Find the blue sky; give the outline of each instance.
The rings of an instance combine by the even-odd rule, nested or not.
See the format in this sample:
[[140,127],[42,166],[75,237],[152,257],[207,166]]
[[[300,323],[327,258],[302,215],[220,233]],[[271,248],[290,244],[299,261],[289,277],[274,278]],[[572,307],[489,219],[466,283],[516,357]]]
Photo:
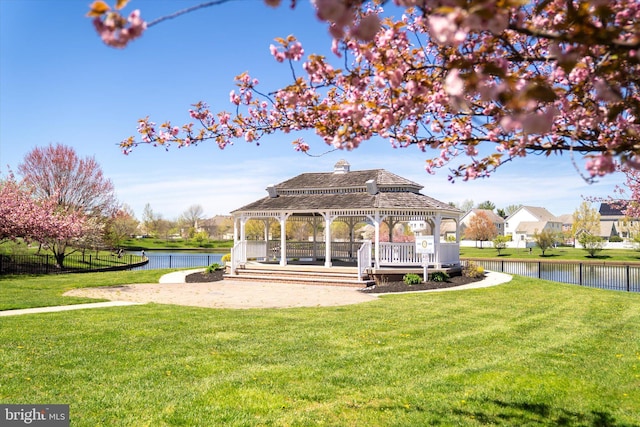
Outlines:
[[[165,218],[173,220],[193,204],[201,204],[207,216],[227,213],[266,195],[265,187],[304,172],[328,172],[339,159],[346,159],[354,170],[383,168],[424,185],[423,193],[445,202],[492,201],[499,207],[515,204],[543,206],[556,215],[573,212],[585,196],[606,196],[624,179],[619,175],[607,177],[592,185],[586,184],[575,170],[568,155],[549,158],[532,156],[506,164],[491,178],[469,182],[448,183],[446,168],[431,176],[424,171],[424,160],[435,153],[422,153],[414,148],[392,149],[385,140],[370,141],[352,152],[338,151],[314,158],[295,152],[290,143],[296,136],[278,134],[262,140],[259,146],[240,141],[222,151],[214,144],[167,151],[144,146],[125,157],[116,143],[135,133],[137,119],[149,115],[157,124],[169,119],[175,124],[187,123],[190,105],[201,100],[210,104],[214,110],[232,110],[227,98],[236,75],[246,70],[259,79],[266,92],[289,82],[288,65],[275,63],[268,51],[273,38],[295,34],[308,52],[329,54],[330,41],[324,25],[317,21],[307,1],[299,0],[297,10],[289,10],[288,3],[277,9],[266,8],[261,0],[235,0],[156,25],[123,51],[104,46],[85,15],[91,0],[0,0],[0,173],[14,169],[33,148],[58,142],[73,147],[80,156],[95,156],[106,176],[113,181],[119,201],[131,206],[139,218],[146,203]],[[201,1],[132,0],[126,11],[139,8],[147,22]],[[326,146],[313,134],[304,136],[316,154],[326,152]]]

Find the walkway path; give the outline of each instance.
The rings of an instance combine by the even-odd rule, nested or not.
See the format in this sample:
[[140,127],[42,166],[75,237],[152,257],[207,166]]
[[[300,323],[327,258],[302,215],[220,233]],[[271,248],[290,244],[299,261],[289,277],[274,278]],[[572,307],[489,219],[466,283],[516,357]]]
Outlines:
[[[200,269],[170,273],[162,277],[158,283],[148,284],[138,284],[76,289],[66,292],[64,296],[72,296],[107,299],[112,301],[86,304],[1,311],[0,316],[9,316],[25,314],[40,313],[153,303],[218,308],[246,309],[251,308],[280,308],[303,307],[338,306],[365,302],[377,299],[382,294],[364,293],[354,288],[333,286],[307,285],[296,285],[266,282],[257,282],[235,281],[226,277],[223,281],[203,283],[185,283],[185,276]],[[510,281],[512,277],[504,273],[488,272],[485,280],[456,287],[416,292],[440,292],[489,287]]]

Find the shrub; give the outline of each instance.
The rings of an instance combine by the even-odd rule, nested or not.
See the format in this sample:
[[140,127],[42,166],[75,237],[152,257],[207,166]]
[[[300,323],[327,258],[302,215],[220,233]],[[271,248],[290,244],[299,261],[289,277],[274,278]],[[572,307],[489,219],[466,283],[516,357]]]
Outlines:
[[473,261],[469,261],[463,268],[462,273],[464,277],[475,278],[480,278],[485,276],[485,272],[483,267],[478,265]]
[[403,282],[409,286],[417,284],[422,283],[422,279],[419,275],[409,273],[411,274],[406,274],[403,278]]
[[579,243],[582,245],[584,250],[587,251],[590,257],[595,257],[597,253],[603,250],[605,241],[601,237],[592,235],[587,233],[582,233],[578,238]]
[[448,278],[449,280],[449,276],[446,272],[438,271],[439,272],[434,272],[431,276],[431,280],[435,282],[445,282]]
[[624,241],[623,238],[617,235],[616,235],[609,237],[609,242],[622,242]]
[[223,255],[221,259],[221,262],[226,263],[231,261],[231,255],[232,254],[228,253],[224,255]]
[[220,270],[223,268],[220,264],[216,263],[209,265],[205,270],[206,273],[212,273],[215,271]]

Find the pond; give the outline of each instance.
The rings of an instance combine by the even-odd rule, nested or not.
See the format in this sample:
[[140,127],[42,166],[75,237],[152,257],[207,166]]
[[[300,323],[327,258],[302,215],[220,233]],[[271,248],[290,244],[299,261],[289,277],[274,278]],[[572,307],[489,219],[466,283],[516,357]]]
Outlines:
[[[160,269],[167,268],[196,268],[205,267],[215,263],[222,264],[221,259],[226,252],[196,251],[170,251],[155,250],[151,251],[145,251],[145,254],[150,261],[143,266],[134,269],[139,270]],[[132,251],[131,254],[140,255],[141,251]]]

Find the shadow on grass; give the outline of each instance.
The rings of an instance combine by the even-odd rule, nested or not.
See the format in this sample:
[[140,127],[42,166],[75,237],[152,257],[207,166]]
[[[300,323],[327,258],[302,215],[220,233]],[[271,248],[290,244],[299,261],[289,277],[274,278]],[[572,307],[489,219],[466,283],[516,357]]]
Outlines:
[[611,258],[611,256],[607,255],[592,255],[594,256],[587,255],[586,258],[590,260],[605,260]]
[[500,425],[528,425],[573,426],[578,425],[600,427],[632,427],[637,425],[618,421],[611,413],[604,411],[591,411],[587,413],[581,413],[567,410],[563,408],[554,407],[544,403],[522,402],[511,402],[498,399],[478,402],[487,409],[483,411],[464,410],[460,409],[454,410],[460,415],[472,418],[483,424]]

